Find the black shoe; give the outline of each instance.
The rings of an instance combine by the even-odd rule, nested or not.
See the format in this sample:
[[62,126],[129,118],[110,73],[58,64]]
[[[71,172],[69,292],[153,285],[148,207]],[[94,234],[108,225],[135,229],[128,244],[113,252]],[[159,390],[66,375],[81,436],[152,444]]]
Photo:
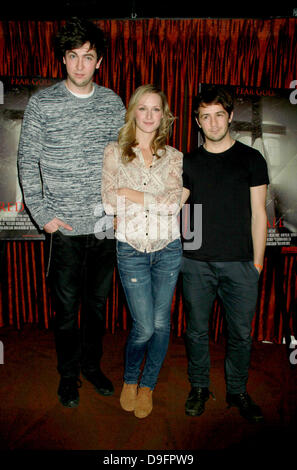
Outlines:
[[97,392],[105,396],[110,396],[114,394],[114,388],[112,382],[105,376],[101,370],[99,370],[95,372],[88,372],[84,370],[83,369],[82,374],[87,380],[93,384]]
[[62,376],[58,389],[58,396],[59,400],[63,406],[71,408],[77,407],[79,403],[79,394],[78,390],[81,386],[81,382],[78,378],[74,377],[66,378]]
[[205,408],[205,402],[209,399],[210,393],[208,389],[209,388],[201,387],[192,387],[185,404],[185,413],[190,416],[199,416],[204,412]]
[[254,403],[246,391],[245,393],[233,394],[227,393],[226,400],[229,405],[229,407],[234,406],[238,407],[241,415],[248,420],[254,422],[258,422],[264,419],[260,407]]

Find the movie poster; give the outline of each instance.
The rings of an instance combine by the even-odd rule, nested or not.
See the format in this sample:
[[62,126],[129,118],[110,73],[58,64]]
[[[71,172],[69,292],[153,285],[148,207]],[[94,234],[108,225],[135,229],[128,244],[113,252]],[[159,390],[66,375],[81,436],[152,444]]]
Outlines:
[[23,78],[3,77],[1,81],[0,122],[0,169],[1,173],[0,186],[0,240],[15,239],[13,240],[36,239],[44,239],[44,235],[38,230],[32,221],[24,205],[21,190],[19,185],[17,167],[17,154],[22,120],[25,108],[31,95],[43,88],[51,85],[56,81],[47,79],[35,78]]
[[296,92],[292,89],[268,89],[234,86],[226,86],[234,98],[234,115],[230,130],[232,137],[260,151],[267,161],[270,183],[268,188],[267,201],[268,229],[267,246],[274,247],[283,247],[285,251],[297,252],[297,157],[297,101],[295,97]]

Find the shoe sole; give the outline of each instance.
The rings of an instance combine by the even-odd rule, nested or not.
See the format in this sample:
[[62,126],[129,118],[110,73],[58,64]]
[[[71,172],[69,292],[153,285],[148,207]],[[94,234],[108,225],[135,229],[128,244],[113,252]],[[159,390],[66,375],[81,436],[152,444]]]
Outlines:
[[93,386],[97,392],[98,393],[103,396],[110,396],[114,395],[114,390],[109,392],[109,391],[104,390],[100,389],[99,389],[95,386],[93,384]]
[[134,416],[139,419],[143,419],[147,417],[151,414],[152,410],[149,410],[151,411],[144,413],[140,413],[136,411],[138,410],[134,410]]
[[197,413],[197,412],[193,410],[194,411],[190,410],[186,410],[185,413],[185,414],[192,417],[199,416],[200,416],[204,413],[205,409],[203,410],[199,413]]
[[246,416],[242,415],[244,418],[251,422],[256,423],[260,422],[264,420],[264,417],[262,416],[260,416],[252,418],[247,418]]
[[114,389],[110,391],[109,391],[105,389],[99,389],[85,376],[82,372],[82,376],[94,387],[97,392],[98,393],[103,396],[110,396],[114,395]]
[[135,406],[131,407],[133,406],[129,407],[124,407],[122,403],[120,402],[121,407],[124,411],[129,412],[133,412],[135,410]]
[[62,400],[61,396],[58,396],[59,402],[65,407],[70,408],[74,408],[78,407],[79,403],[79,400],[71,400],[70,402],[64,403]]
[[256,423],[260,422],[264,420],[264,418],[261,414],[261,416],[255,416],[254,418],[246,416],[245,414],[241,412],[239,406],[235,404],[228,402],[227,401],[228,407],[229,408],[234,407],[238,409],[241,416],[247,420],[248,421],[252,423]]

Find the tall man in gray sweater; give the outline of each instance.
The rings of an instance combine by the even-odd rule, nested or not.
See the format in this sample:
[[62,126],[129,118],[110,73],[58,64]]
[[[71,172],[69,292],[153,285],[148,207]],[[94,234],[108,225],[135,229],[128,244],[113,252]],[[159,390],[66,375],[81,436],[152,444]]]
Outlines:
[[[101,207],[101,178],[103,151],[108,142],[117,140],[118,131],[124,123],[125,108],[119,96],[109,89],[97,85],[93,80],[94,73],[101,65],[105,42],[103,32],[92,23],[74,18],[67,23],[57,37],[57,50],[66,67],[67,78],[31,97],[25,111],[19,147],[19,174],[26,205],[38,227],[46,232],[51,248],[50,282],[55,310],[55,336],[58,371],[61,377],[58,389],[59,400],[66,407],[76,407],[79,402],[80,373],[95,386],[98,392],[104,395],[112,395],[114,391],[112,383],[103,373],[100,366],[106,299],[111,285],[115,256],[115,241],[101,233],[95,235],[95,226],[101,226],[99,216],[104,217]],[[79,325],[79,310],[81,313]]]

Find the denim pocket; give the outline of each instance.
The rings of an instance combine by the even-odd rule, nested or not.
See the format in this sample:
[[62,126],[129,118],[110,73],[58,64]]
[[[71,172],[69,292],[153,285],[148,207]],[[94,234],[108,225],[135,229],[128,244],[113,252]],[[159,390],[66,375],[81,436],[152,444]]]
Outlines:
[[119,257],[128,258],[134,256],[136,256],[139,252],[136,250],[130,245],[128,243],[117,241],[116,248],[118,258]]
[[181,240],[178,238],[168,244],[164,249],[164,250],[171,251],[182,251],[182,247]]
[[260,277],[260,273],[259,272],[255,266],[253,261],[250,261],[249,264],[252,270],[257,276],[258,279]]

